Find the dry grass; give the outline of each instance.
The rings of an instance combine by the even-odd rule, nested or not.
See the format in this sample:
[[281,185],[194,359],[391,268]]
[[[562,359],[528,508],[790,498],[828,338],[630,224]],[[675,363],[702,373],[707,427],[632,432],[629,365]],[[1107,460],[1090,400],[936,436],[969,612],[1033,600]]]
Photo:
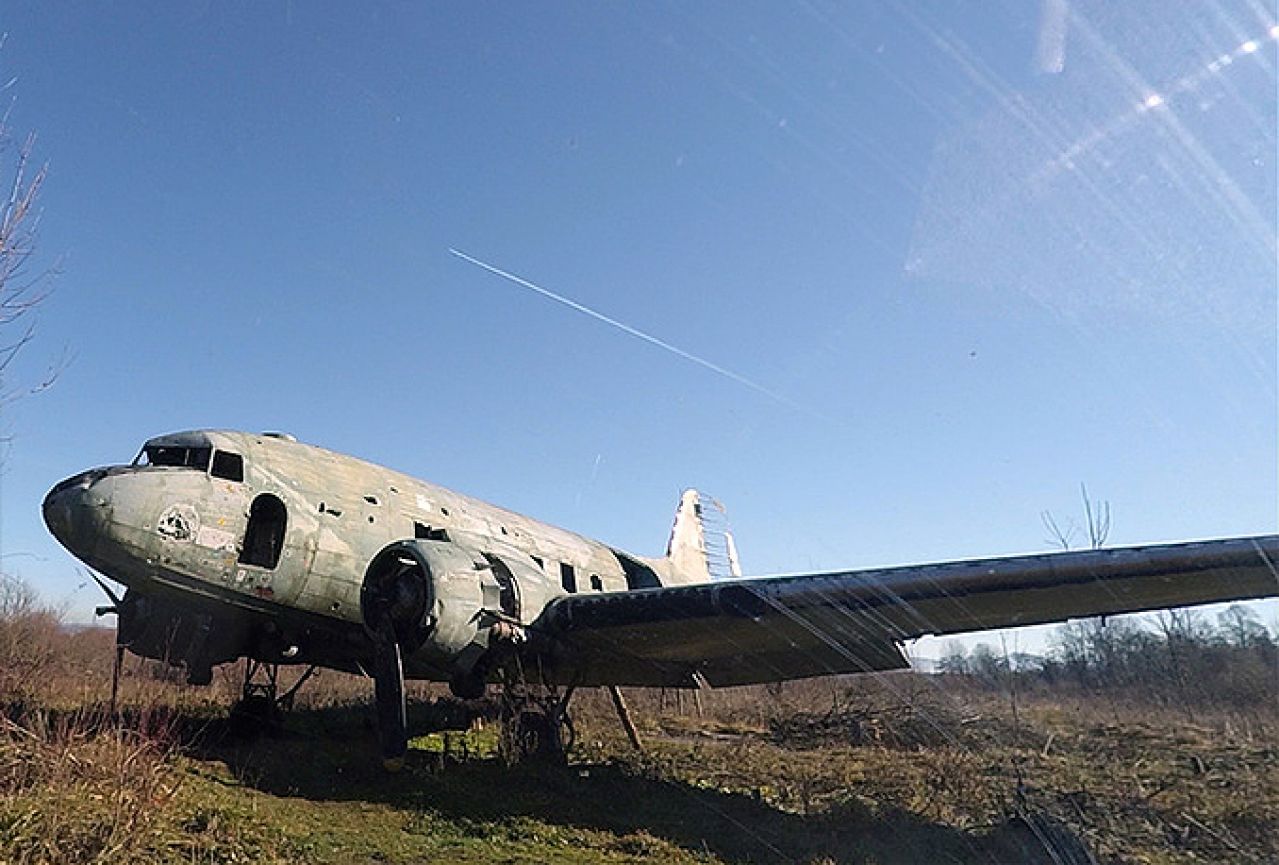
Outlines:
[[1181,712],[1086,694],[1058,698],[1043,692],[1020,696],[1015,714],[1007,696],[973,685],[971,681],[900,674],[876,679],[815,682],[704,695],[702,710],[657,709],[663,698],[636,692],[629,700],[638,707],[651,753],[647,757],[626,756],[624,743],[600,704],[582,726],[587,745],[600,757],[656,762],[658,774],[725,790],[745,790],[780,809],[817,818],[848,812],[879,814],[894,810],[981,836],[982,830],[1007,824],[1010,815],[1034,815],[1066,829],[1104,861],[1164,863],[1217,862],[1279,862],[1279,705],[1245,712],[1199,710],[1191,720]]
[[169,761],[168,731],[162,726],[130,730],[90,715],[52,716],[44,711],[21,715],[19,720],[0,717],[0,842],[4,861],[15,863],[114,862],[130,858],[181,786],[182,776]]
[[[232,738],[222,719],[240,684],[241,669],[221,669],[212,689],[188,688],[161,665],[130,660],[122,684],[123,711],[117,720],[104,717],[112,654],[110,631],[66,632],[34,617],[0,638],[22,663],[0,666],[0,863],[189,862],[761,862],[870,863],[948,862],[1279,863],[1279,700],[1230,711],[1161,705],[1082,690],[1030,688],[1016,698],[971,678],[897,674],[871,678],[822,680],[700,694],[628,690],[627,697],[646,743],[643,755],[630,750],[604,694],[584,691],[573,700],[579,738],[569,769],[507,770],[492,755],[493,730],[484,729],[443,752],[443,737],[419,738],[406,774],[391,778],[378,770],[367,680],[327,672],[308,685],[278,736],[249,742]],[[438,699],[440,688],[414,685],[410,724],[416,732],[466,724],[467,712]]]

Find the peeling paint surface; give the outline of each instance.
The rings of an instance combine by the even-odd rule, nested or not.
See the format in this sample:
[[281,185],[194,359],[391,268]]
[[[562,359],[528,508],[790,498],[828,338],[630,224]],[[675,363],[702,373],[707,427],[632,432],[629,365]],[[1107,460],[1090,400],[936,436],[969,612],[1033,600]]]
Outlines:
[[236,536],[231,532],[211,526],[201,526],[196,534],[195,543],[200,546],[222,551],[234,552],[236,548]]
[[156,522],[156,531],[161,535],[173,541],[186,542],[194,539],[199,528],[199,516],[195,508],[188,504],[176,504],[167,508]]

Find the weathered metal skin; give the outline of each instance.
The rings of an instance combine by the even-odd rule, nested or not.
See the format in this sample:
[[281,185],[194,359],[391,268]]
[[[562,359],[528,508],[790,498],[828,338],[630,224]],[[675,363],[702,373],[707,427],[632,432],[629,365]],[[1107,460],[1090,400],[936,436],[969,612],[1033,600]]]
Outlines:
[[545,574],[530,567],[516,575],[507,563],[521,558],[512,548],[504,556],[482,550],[483,539],[468,537],[463,541],[409,540],[394,542],[376,555],[365,573],[362,606],[369,604],[368,594],[382,594],[387,584],[406,577],[410,589],[403,593],[397,639],[412,661],[450,672],[450,678],[485,675],[476,671],[491,650],[526,642],[527,637],[520,613],[525,598],[539,611],[555,593]]
[[[1279,536],[1271,535],[825,573],[711,581],[702,506],[696,492],[684,493],[664,559],[645,559],[376,465],[276,436],[223,431],[193,431],[154,438],[144,446],[145,461],[84,472],[57,484],[46,497],[43,514],[52,533],[83,562],[130,587],[120,606],[120,642],[137,654],[183,662],[193,682],[208,682],[213,665],[245,656],[268,663],[307,663],[348,670],[381,669],[388,718],[402,717],[401,676],[448,681],[458,695],[474,695],[504,666],[533,671],[546,684],[595,685],[723,686],[904,667],[903,642],[925,634],[947,634],[1279,594]],[[738,573],[730,537],[724,551],[731,576]],[[391,742],[403,744],[401,722]]]
[[[182,635],[166,643],[123,621],[122,640],[138,653],[203,667],[244,655],[272,663],[317,663],[355,670],[370,651],[360,606],[361,584],[374,557],[396,542],[410,542],[430,561],[436,588],[430,634],[405,661],[406,676],[449,679],[456,661],[469,668],[488,647],[487,627],[478,627],[480,609],[502,610],[494,567],[513,577],[520,603],[503,616],[526,626],[562,588],[560,566],[571,567],[580,590],[622,591],[629,581],[616,555],[603,544],[376,465],[280,437],[204,429],[150,439],[145,448],[204,449],[240,456],[244,480],[217,478],[209,468],[138,464],[86,471],[53,487],[43,504],[46,521],[54,535],[84,563],[128,587],[131,598],[146,597],[154,624],[161,608],[168,632]],[[285,516],[277,563],[272,566],[245,561],[244,551],[251,511],[262,496],[278,499]],[[671,573],[665,564],[640,560],[655,572]]]

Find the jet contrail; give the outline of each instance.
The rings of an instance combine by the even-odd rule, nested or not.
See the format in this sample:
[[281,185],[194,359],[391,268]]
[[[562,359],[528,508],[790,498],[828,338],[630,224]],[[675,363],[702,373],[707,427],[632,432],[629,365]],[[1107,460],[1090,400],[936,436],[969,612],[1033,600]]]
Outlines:
[[589,316],[635,337],[701,366],[719,375],[734,381],[789,407],[813,414],[810,410],[748,378],[630,326],[513,274],[479,260],[454,248],[448,248],[451,254],[541,295]]

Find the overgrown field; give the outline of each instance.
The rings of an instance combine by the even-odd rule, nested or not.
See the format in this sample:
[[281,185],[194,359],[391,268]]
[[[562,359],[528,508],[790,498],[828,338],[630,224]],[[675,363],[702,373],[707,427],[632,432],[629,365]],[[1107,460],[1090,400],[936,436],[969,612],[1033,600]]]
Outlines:
[[629,746],[605,693],[583,692],[573,698],[578,738],[568,767],[505,767],[494,755],[495,729],[477,722],[464,732],[425,735],[446,720],[465,727],[468,712],[419,687],[410,708],[415,745],[406,771],[389,776],[379,767],[366,681],[322,673],[276,733],[252,739],[233,736],[224,718],[240,672],[225,668],[211,689],[188,688],[155,664],[127,663],[119,718],[106,715],[111,649],[110,631],[69,632],[32,620],[33,630],[10,643],[0,727],[0,863],[463,862],[795,862],[818,863],[1117,862],[1132,863],[1279,862],[1279,710],[1274,679],[1260,701],[1228,708],[1146,699],[1012,674],[1005,679],[905,674],[692,694],[625,691],[645,744],[642,754]]

